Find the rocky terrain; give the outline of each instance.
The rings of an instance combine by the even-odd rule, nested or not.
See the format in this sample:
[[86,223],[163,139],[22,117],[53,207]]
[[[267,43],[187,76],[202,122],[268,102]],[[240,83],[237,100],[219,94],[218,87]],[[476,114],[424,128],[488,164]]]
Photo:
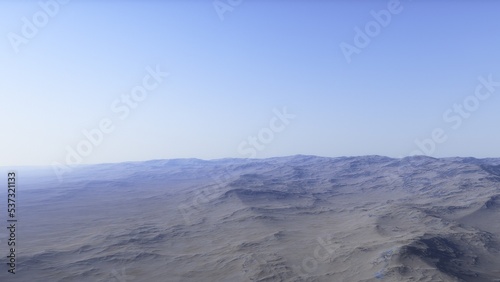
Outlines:
[[[50,168],[18,168],[18,234],[16,275],[9,274],[5,263],[8,250],[6,228],[0,231],[1,281],[261,281],[500,281],[500,159],[449,158],[441,159],[419,156],[397,159],[375,156],[328,158],[298,155],[287,157],[260,159],[224,159],[208,161],[193,159],[164,160],[79,166],[59,181]],[[6,201],[2,201],[1,210],[6,212]],[[5,190],[0,195],[6,200]]]

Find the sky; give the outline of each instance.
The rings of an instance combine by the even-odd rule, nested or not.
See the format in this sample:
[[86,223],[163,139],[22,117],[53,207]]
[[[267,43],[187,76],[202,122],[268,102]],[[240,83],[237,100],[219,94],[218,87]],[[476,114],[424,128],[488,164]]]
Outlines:
[[211,0],[165,1],[0,1],[0,130],[0,166],[87,164],[177,158],[261,158],[299,154],[333,157],[342,156],[375,155],[403,157],[408,155],[493,157],[500,157],[500,110],[500,45],[498,12],[500,5],[499,1],[315,1]]

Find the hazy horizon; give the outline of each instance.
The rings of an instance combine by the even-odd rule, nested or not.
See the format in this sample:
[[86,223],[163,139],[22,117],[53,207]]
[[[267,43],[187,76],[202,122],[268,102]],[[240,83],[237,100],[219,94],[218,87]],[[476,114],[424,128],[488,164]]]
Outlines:
[[[408,158],[412,158],[427,157],[435,159],[474,159],[481,160],[496,159],[500,160],[500,157],[485,157],[463,156],[457,156],[439,157],[423,155],[418,155],[394,157],[374,154],[372,155],[351,155],[329,156],[298,154],[292,155],[277,156],[265,157],[250,158],[240,157],[225,157],[208,159],[192,157],[188,158],[174,158],[138,160],[109,162],[77,164],[73,166],[67,166],[71,168],[98,165],[116,164],[135,163],[142,163],[158,161],[187,160],[196,160],[209,162],[213,161],[232,160],[246,160],[250,161],[255,160],[262,160],[297,157],[305,157],[324,158],[331,159],[354,158],[376,157],[387,158],[397,160],[402,160]],[[18,168],[22,168],[27,169],[32,168],[36,170],[37,168],[54,170],[54,165],[12,165],[8,166],[4,165],[0,165],[3,170],[14,170]]]

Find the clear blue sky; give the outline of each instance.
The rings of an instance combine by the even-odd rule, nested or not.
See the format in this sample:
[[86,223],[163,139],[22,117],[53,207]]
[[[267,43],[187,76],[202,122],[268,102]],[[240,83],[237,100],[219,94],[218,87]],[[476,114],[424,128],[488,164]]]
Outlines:
[[[342,42],[353,45],[357,27],[363,30],[373,18],[371,11],[387,10],[389,1],[243,1],[219,17],[212,1],[180,1],[77,1],[49,6],[50,17],[36,1],[1,1],[0,6],[0,95],[1,165],[48,165],[56,162],[64,164],[68,154],[68,146],[75,149],[86,138],[81,131],[95,129],[104,118],[111,120],[114,130],[103,137],[87,156],[81,156],[80,163],[95,163],[193,157],[207,159],[230,157],[248,157],[254,148],[256,158],[300,154],[331,156],[377,154],[395,157],[406,156],[419,148],[414,141],[431,138],[433,130],[440,127],[447,139],[433,147],[427,143],[428,154],[436,157],[455,156],[500,157],[500,88],[475,106],[473,96],[481,76],[500,82],[500,23],[498,19],[499,1],[400,1],[398,14],[392,14],[391,19],[348,63],[340,46]],[[148,66],[170,73],[124,120],[110,108],[113,102],[142,84]],[[269,123],[282,107],[295,116],[285,125],[278,122],[280,129],[269,142]],[[43,25],[29,39],[24,34],[26,21]],[[466,118],[453,111],[453,105],[471,102]],[[252,147],[247,138],[260,132],[267,143]],[[442,117],[451,108],[447,120]]]

